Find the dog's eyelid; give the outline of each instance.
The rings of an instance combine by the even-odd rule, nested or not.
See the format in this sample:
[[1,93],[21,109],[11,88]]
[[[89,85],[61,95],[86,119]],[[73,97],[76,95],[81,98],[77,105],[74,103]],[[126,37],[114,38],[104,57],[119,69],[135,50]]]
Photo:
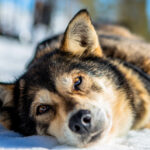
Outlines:
[[80,87],[79,87],[82,83],[82,79],[83,81],[82,76],[76,76],[78,77],[74,78],[74,90],[79,91],[80,89]]
[[52,111],[52,106],[47,104],[39,104],[41,105],[37,106],[36,111],[36,115],[41,115],[46,113],[50,111],[51,109]]

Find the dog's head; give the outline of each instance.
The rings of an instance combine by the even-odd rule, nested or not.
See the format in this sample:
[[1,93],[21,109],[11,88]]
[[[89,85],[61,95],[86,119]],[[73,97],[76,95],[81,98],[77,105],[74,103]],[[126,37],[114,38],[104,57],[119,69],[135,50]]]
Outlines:
[[[25,74],[13,85],[0,85],[0,98],[2,102],[1,112],[5,113],[8,111],[9,116],[7,116],[11,121],[11,128],[26,135],[35,134],[54,136],[61,143],[78,146],[84,146],[104,138],[107,134],[111,127],[113,111],[118,96],[120,96],[116,90],[120,86],[124,84],[123,81],[118,80],[121,75],[114,66],[104,59],[97,35],[92,24],[89,16],[87,10],[82,10],[72,19],[67,28],[60,48],[53,51],[43,56],[33,63]],[[0,121],[5,125],[9,126],[8,122]]]

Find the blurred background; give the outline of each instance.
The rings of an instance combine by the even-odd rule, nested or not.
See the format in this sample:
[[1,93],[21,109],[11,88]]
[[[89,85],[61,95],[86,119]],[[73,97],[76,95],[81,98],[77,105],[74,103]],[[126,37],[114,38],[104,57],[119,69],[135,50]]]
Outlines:
[[148,41],[150,41],[150,0],[0,0],[0,81],[10,82],[14,80],[19,76],[25,71],[25,66],[33,56],[36,44],[42,40],[53,35],[63,32],[71,18],[82,8],[86,8],[90,13],[93,21],[96,22],[114,23],[123,25],[130,29],[133,32],[144,37]]

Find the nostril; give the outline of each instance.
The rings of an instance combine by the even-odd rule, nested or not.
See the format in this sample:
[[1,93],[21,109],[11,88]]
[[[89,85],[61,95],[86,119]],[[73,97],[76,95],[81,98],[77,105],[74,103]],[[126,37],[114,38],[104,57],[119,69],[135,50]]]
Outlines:
[[83,125],[84,123],[85,126],[90,125],[91,121],[91,115],[89,114],[87,114],[83,116],[81,121]]
[[82,119],[84,120],[83,121],[86,123],[90,123],[91,119],[91,117],[86,117]]
[[75,132],[79,132],[80,130],[80,126],[79,125],[75,125],[74,128]]

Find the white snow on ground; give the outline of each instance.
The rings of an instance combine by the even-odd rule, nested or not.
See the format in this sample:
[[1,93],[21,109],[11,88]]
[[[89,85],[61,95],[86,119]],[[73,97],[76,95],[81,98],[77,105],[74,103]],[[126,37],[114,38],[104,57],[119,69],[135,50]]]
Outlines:
[[20,43],[18,41],[12,40],[5,38],[0,37],[0,81],[4,81],[8,82],[13,81],[22,74],[25,70],[25,66],[30,59],[31,59],[34,52],[34,46],[30,44]]
[[128,135],[125,137],[116,139],[116,140],[109,144],[108,143],[104,145],[96,145],[89,148],[83,148],[81,149],[63,145],[59,145],[55,139],[51,137],[45,136],[32,136],[24,137],[21,135],[12,131],[9,131],[4,128],[0,125],[0,150],[4,150],[13,149],[22,150],[33,149],[38,150],[36,149],[45,150],[49,150],[47,149],[56,150],[100,150],[150,150],[150,130],[146,129],[139,131],[130,131]]
[[[13,81],[22,74],[25,70],[25,66],[32,57],[32,56],[34,52],[34,45],[25,44],[21,44],[16,41],[15,41],[0,37],[0,81],[9,82]],[[12,131],[9,131],[0,125],[0,150],[12,149],[23,150],[29,149],[36,150],[40,149],[41,150],[45,150],[49,149],[54,150],[65,150],[63,149],[72,150],[70,149],[77,150],[81,150],[81,149],[77,148],[75,148],[63,145],[59,145],[55,139],[51,137],[41,136],[32,136],[24,137],[21,135]],[[107,143],[104,145],[96,145],[89,148],[86,148],[82,149],[83,150],[150,150],[150,130],[148,129],[143,129],[145,130],[137,131],[130,131],[127,136],[114,140],[112,143]]]

